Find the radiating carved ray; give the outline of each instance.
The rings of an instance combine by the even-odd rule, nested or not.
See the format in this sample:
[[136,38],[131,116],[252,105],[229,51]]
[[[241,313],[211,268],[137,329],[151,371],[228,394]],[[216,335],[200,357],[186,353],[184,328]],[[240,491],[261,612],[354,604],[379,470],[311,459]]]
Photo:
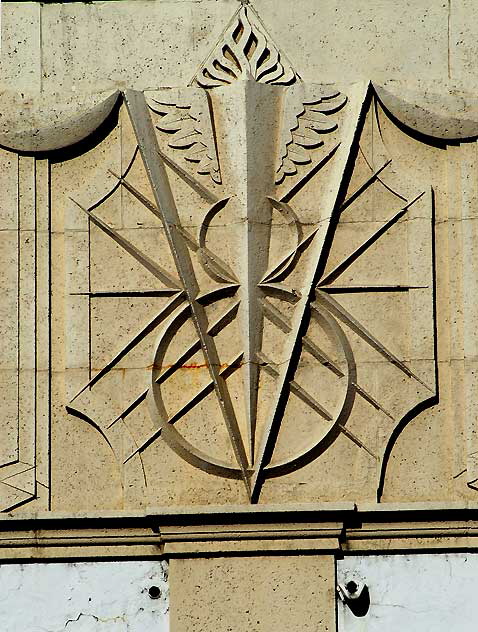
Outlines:
[[329,285],[336,279],[353,263],[367,250],[388,230],[405,215],[409,208],[419,200],[426,192],[422,192],[398,212],[389,220],[386,222],[374,233],[340,263],[319,282],[318,287],[322,285]]
[[219,369],[220,362],[214,338],[208,333],[208,321],[203,307],[198,301],[199,288],[191,260],[187,244],[177,228],[180,224],[176,207],[163,161],[159,153],[159,148],[149,111],[143,94],[128,89],[125,93],[125,101],[134,129],[140,150],[156,203],[156,208],[160,211],[166,235],[174,258],[178,273],[184,286],[191,308],[193,322],[200,340],[205,359],[236,457],[247,491],[250,492],[249,469],[247,457],[229,392],[224,378]]
[[149,290],[140,290],[136,291],[132,290],[120,291],[105,291],[83,292],[71,292],[69,296],[90,296],[91,298],[95,298],[138,297],[169,297],[179,292],[174,288],[163,288],[165,289]]
[[311,242],[314,237],[320,229],[320,227],[316,228],[299,242],[295,247],[288,251],[284,257],[270,269],[267,271],[265,276],[261,279],[260,284],[264,284],[274,282],[276,278],[282,275],[287,267],[290,261],[295,261],[297,254],[302,252]]
[[[164,383],[170,377],[188,360],[202,348],[199,339],[191,344],[177,359],[172,365],[167,367],[164,372],[159,375],[155,381],[158,384]],[[239,303],[235,303],[230,307],[212,323],[209,328],[209,333],[214,336],[217,333],[232,320],[237,313]],[[146,389],[128,405],[126,409],[109,424],[107,428],[111,427],[121,419],[123,419],[127,416],[139,405],[144,401],[150,389]]]
[[[391,352],[377,339],[369,332],[341,305],[330,296],[324,292],[318,290],[316,293],[316,301],[324,306],[334,315],[350,328],[373,348],[399,369],[407,376],[416,380],[428,390],[433,390],[428,386],[416,375],[397,357]],[[310,307],[320,309],[312,303]]]
[[349,429],[342,425],[338,424],[340,431],[348,438],[359,447],[363,449],[373,458],[378,461],[378,456],[370,449],[353,433]]
[[393,421],[396,421],[394,416],[388,411],[372,396],[355,382],[352,383],[356,390],[358,395],[359,395],[377,410],[381,411],[383,413],[390,419]]
[[71,403],[82,393],[88,388],[92,387],[105,375],[130,351],[142,340],[179,307],[185,301],[185,294],[182,292],[175,295],[156,316],[131,339],[126,346],[121,349],[93,378],[83,386],[79,392],[72,398]]
[[[215,385],[213,381],[210,381],[192,398],[168,419],[168,423],[174,423],[182,417],[192,408],[201,402],[206,397],[215,390]],[[243,355],[241,351],[230,363],[218,370],[221,378],[225,380],[237,370],[240,366]],[[124,464],[125,464],[138,453],[142,452],[154,442],[161,434],[161,427],[153,433],[133,452],[125,459]]]
[[[325,408],[302,387],[293,379],[289,384],[291,392],[307,405],[328,421],[332,421],[333,417]],[[374,458],[377,459],[377,457],[360,439],[342,424],[337,424],[340,431],[357,445]],[[265,355],[261,352],[260,356],[263,363],[264,361],[264,368],[272,377],[276,378],[279,376],[279,372],[273,367]]]
[[344,211],[361,195],[377,180],[380,174],[393,160],[389,159],[374,173],[355,191],[345,200],[340,208],[340,214]]
[[418,286],[402,285],[398,284],[394,285],[334,285],[329,286],[320,284],[320,290],[330,294],[353,293],[382,292],[407,292],[414,289],[426,289],[430,286]]
[[149,389],[147,389],[144,391],[129,404],[127,408],[108,425],[105,429],[109,429],[119,421],[123,419],[123,420],[141,404],[146,398],[148,394]]
[[84,211],[94,224],[109,236],[128,253],[130,254],[158,279],[170,288],[176,289],[178,292],[182,290],[180,281],[171,276],[165,269],[135,247],[132,243],[87,209],[71,198],[70,198],[80,209]]
[[[319,402],[294,380],[289,383],[290,390],[300,399],[321,416],[328,421],[332,421],[333,417]],[[265,371],[274,378],[279,377],[279,372],[263,352],[259,352],[258,357]]]
[[264,283],[260,283],[258,287],[261,287],[268,296],[276,296],[282,300],[284,300],[291,304],[295,304],[302,297],[301,293],[295,288],[291,287],[285,283],[275,282],[268,282]]
[[159,154],[166,164],[174,171],[195,191],[208,202],[213,204],[219,201],[217,195],[212,192],[199,182],[171,158],[159,149]]
[[304,175],[280,198],[282,202],[288,202],[305,186],[334,155],[341,144],[337,143],[319,162],[309,169],[309,171]]
[[232,270],[226,262],[225,262],[206,247],[200,245],[193,235],[186,229],[180,226],[178,228],[192,250],[198,254],[203,266],[213,279],[220,282],[231,283],[240,283]]
[[198,302],[204,305],[208,305],[222,298],[229,296],[234,296],[237,292],[240,286],[234,282],[230,284],[223,284],[211,290],[209,289],[199,293],[197,297]]
[[[325,352],[313,341],[307,336],[303,336],[302,341],[303,349],[309,353],[318,360],[318,362],[335,374],[339,379],[345,376],[341,370]],[[292,328],[289,320],[274,306],[270,304],[266,299],[262,303],[265,315],[285,333],[289,333]],[[375,408],[381,411],[388,417],[393,420],[395,419],[388,411],[381,406],[377,400],[364,389],[355,381],[351,381],[358,394]]]
[[[217,279],[226,282],[239,282],[230,268],[227,263],[223,261],[208,249],[200,245],[196,239],[184,228],[179,224],[177,228],[193,250],[198,253],[205,263],[205,265],[210,267],[214,273],[221,278]],[[145,196],[124,178],[122,178],[110,170],[111,174],[120,180],[122,185],[148,209],[162,221],[162,217],[157,207]],[[219,200],[212,207],[222,202],[225,203],[227,199],[223,201]]]

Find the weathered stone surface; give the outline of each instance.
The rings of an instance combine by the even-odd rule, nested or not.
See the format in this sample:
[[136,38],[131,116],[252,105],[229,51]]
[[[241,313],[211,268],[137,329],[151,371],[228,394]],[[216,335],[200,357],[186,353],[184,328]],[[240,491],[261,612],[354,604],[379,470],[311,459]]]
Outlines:
[[192,560],[188,559],[174,559],[170,565],[171,607],[171,632],[186,630],[208,631],[212,629],[221,629],[239,632],[246,629],[252,632],[271,632],[282,627],[295,632],[319,629],[324,632],[335,630],[334,601],[335,588],[330,579],[334,573],[330,558],[324,556],[286,557],[259,557],[223,558]]
[[3,416],[0,431],[0,509],[13,514],[0,533],[2,557],[171,555],[173,630],[335,629],[333,556],[345,551],[475,546],[476,533],[467,516],[474,513],[478,486],[476,259],[478,231],[476,32],[473,2],[342,2],[192,0],[3,4],[0,118],[0,290],[0,381]]

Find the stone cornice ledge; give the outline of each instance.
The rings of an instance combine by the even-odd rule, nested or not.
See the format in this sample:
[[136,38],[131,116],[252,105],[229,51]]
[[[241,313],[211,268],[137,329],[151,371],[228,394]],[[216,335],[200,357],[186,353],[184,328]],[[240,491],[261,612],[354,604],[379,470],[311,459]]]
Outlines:
[[189,556],[324,553],[340,555],[356,552],[384,552],[478,549],[478,503],[353,504],[345,503],[252,506],[248,505],[195,507],[159,508],[128,512],[124,511],[94,512],[71,514],[53,512],[0,516],[0,559],[40,559],[178,556]]

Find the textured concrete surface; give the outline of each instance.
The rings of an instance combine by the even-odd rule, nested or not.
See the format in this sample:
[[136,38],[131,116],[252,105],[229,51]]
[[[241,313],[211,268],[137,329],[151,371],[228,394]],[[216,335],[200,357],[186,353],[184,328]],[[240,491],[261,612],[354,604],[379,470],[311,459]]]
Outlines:
[[186,560],[176,559],[171,562],[171,632],[193,631],[208,632],[213,629],[230,632],[240,632],[247,629],[253,632],[270,632],[282,628],[296,632],[316,631],[331,632],[335,629],[333,565],[331,559],[323,556],[311,557],[284,556],[255,558],[251,557]]

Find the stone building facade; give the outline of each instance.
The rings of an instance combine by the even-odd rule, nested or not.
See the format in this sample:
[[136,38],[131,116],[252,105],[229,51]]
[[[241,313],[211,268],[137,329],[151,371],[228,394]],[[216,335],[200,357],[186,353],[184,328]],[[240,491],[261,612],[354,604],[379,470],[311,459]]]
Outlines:
[[[1,629],[137,630],[156,629],[184,632],[336,631],[450,628],[439,590],[427,589],[434,581],[452,596],[473,577],[478,491],[478,259],[478,88],[475,2],[470,1],[302,0],[118,0],[98,2],[4,2],[0,63],[1,398],[3,413],[0,447],[0,573],[10,598],[0,609]],[[14,608],[11,595],[21,586],[41,604],[31,620],[23,602]],[[428,603],[422,613],[407,602],[406,584]],[[459,630],[475,629],[476,616],[465,614]]]

